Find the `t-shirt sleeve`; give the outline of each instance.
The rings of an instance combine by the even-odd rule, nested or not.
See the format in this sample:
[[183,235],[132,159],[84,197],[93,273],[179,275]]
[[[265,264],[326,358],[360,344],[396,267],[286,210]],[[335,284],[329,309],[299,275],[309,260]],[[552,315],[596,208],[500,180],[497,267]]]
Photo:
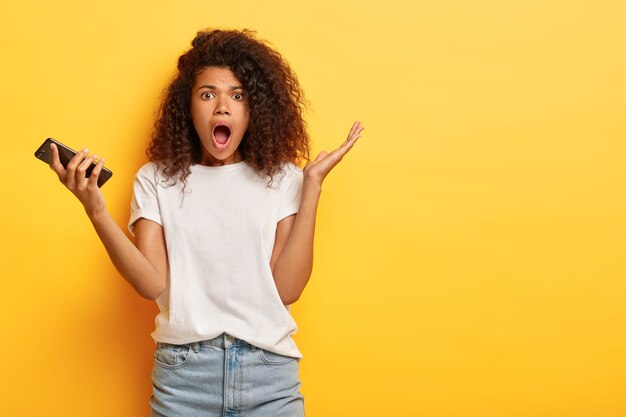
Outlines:
[[299,208],[303,181],[303,170],[295,165],[291,165],[288,173],[290,174],[284,178],[285,184],[282,194],[281,202],[279,210],[279,215],[277,221],[279,221],[293,214],[297,213]]
[[135,176],[133,186],[133,196],[131,202],[130,218],[128,225],[129,232],[134,236],[134,223],[141,218],[151,220],[159,224],[162,224],[157,195],[157,176],[154,165],[151,162],[141,167]]

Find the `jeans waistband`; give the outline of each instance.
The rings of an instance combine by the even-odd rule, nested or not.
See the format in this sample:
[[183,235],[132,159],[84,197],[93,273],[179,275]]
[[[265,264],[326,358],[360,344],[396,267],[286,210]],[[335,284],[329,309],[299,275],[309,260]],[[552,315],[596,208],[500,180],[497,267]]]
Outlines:
[[[237,347],[248,348],[252,351],[255,351],[257,348],[244,340],[236,338],[226,333],[224,333],[212,339],[189,343],[187,345],[191,348],[196,352],[200,351],[199,350],[200,346],[210,346],[225,349],[232,347]],[[167,345],[167,343],[160,343],[163,345]]]
[[226,333],[224,333],[219,336],[215,338],[208,340],[200,341],[196,343],[207,346],[212,346],[221,348],[225,348],[233,346],[253,346],[244,340],[239,339]]
[[[252,351],[255,351],[257,348],[244,340],[236,338],[226,333],[224,333],[212,339],[189,343],[185,344],[197,352],[199,351],[200,346],[210,346],[225,349],[231,347],[241,347],[248,348]],[[158,342],[156,343],[165,346],[177,346],[168,343],[162,342]]]

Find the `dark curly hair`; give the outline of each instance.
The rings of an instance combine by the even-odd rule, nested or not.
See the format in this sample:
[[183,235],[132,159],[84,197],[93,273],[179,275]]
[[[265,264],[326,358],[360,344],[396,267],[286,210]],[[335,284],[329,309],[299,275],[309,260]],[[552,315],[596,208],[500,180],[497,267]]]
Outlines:
[[245,161],[259,174],[269,176],[269,186],[274,176],[285,162],[299,163],[309,160],[309,138],[303,118],[303,111],[306,107],[303,92],[294,73],[279,53],[255,37],[255,31],[244,30],[207,30],[198,32],[192,43],[192,48],[179,57],[177,74],[165,91],[157,116],[151,142],[146,152],[150,160],[161,166],[167,179],[179,179],[185,184],[190,171],[190,165],[200,162],[202,153],[200,140],[192,122],[190,111],[191,91],[197,74],[207,66],[228,67],[241,82],[248,97],[250,122],[238,149]]

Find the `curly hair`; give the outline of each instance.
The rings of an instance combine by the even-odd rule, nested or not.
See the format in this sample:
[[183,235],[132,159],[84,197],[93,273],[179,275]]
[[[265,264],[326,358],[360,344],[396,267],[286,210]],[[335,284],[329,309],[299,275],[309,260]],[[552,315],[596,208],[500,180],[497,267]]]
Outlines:
[[303,117],[303,111],[306,107],[304,96],[295,74],[279,53],[255,37],[254,30],[206,30],[198,32],[192,43],[192,47],[178,58],[178,72],[164,93],[154,126],[151,142],[146,152],[150,160],[163,167],[163,172],[168,180],[177,178],[185,184],[191,165],[200,162],[202,154],[200,139],[193,125],[190,112],[191,92],[197,74],[207,67],[213,66],[229,68],[241,82],[248,99],[250,122],[238,149],[245,161],[259,174],[268,176],[270,186],[274,176],[286,162],[300,163],[309,160],[309,138]]

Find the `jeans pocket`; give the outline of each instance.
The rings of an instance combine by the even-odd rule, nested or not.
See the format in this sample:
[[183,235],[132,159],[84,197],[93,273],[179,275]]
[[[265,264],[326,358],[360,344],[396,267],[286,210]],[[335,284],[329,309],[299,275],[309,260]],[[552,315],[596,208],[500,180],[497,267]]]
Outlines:
[[261,358],[264,363],[271,365],[281,365],[293,362],[299,360],[296,358],[282,355],[263,349],[258,349],[260,353]]
[[171,369],[180,368],[188,362],[193,353],[193,349],[188,344],[184,345],[176,345],[158,342],[154,354],[154,358],[155,364],[165,368]]

